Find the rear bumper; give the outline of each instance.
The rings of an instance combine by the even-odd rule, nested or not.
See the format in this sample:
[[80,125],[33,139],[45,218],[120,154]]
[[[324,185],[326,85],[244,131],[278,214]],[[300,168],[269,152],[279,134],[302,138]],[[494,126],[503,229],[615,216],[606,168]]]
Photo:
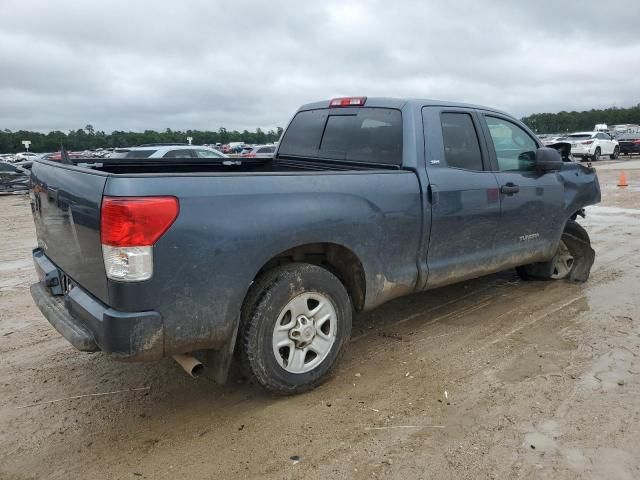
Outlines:
[[576,150],[572,149],[571,151],[571,155],[572,155],[575,157],[584,157],[593,156],[591,155],[593,154],[586,150]]
[[574,156],[583,157],[587,156],[591,156],[595,153],[595,149],[592,145],[588,146],[578,145],[572,145],[571,148],[571,154]]
[[117,311],[102,303],[79,286],[75,285],[66,294],[63,290],[63,272],[54,265],[39,248],[32,252],[34,262],[40,281],[31,286],[31,294],[36,304],[45,317],[59,333],[67,339],[73,346],[82,351],[104,351],[124,360],[138,361],[160,359],[164,353],[164,334],[162,316],[156,311],[126,312]]

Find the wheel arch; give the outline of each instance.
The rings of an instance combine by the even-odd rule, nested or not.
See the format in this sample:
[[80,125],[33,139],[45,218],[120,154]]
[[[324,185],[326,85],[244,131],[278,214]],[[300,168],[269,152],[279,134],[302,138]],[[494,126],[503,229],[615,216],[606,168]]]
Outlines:
[[298,262],[308,263],[322,267],[328,270],[338,278],[347,290],[355,309],[359,311],[364,308],[367,289],[365,272],[363,264],[357,255],[349,248],[336,243],[326,242],[301,244],[283,251],[269,258],[255,274],[253,281],[270,270],[278,266],[289,263]]

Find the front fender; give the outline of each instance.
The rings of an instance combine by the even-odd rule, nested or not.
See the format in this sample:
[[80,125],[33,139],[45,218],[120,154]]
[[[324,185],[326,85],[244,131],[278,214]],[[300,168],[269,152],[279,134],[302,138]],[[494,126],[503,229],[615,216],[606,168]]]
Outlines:
[[595,169],[576,162],[564,163],[562,169],[559,173],[564,183],[564,194],[563,203],[565,223],[577,212],[587,206],[596,204],[601,201],[601,192],[597,174]]

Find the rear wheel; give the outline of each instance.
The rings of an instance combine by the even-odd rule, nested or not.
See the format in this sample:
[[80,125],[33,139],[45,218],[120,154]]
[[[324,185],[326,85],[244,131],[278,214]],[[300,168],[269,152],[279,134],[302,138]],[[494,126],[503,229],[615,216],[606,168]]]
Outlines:
[[582,283],[588,279],[591,267],[595,258],[595,253],[591,247],[588,232],[574,220],[569,220],[562,235],[555,255],[550,261],[537,263],[522,266],[515,268],[518,274],[523,280],[551,279],[555,280],[566,279]]
[[595,151],[592,157],[592,160],[595,161],[600,161],[601,151],[600,147],[596,147]]
[[248,304],[243,310],[239,335],[239,345],[242,362],[248,375],[269,390],[283,394],[299,393],[313,388],[323,382],[334,368],[350,337],[352,309],[350,299],[345,288],[337,277],[323,268],[311,264],[295,263],[272,269],[256,281],[247,297]]
[[610,159],[617,159],[619,155],[619,148],[617,145],[614,149],[613,154],[610,155]]

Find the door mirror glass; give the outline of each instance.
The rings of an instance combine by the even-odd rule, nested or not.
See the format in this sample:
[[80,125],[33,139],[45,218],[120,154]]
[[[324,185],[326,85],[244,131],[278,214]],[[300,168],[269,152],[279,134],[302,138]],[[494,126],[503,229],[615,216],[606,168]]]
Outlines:
[[541,147],[536,150],[535,159],[535,166],[537,171],[544,172],[558,170],[562,169],[563,161],[559,152],[555,149],[547,147]]

